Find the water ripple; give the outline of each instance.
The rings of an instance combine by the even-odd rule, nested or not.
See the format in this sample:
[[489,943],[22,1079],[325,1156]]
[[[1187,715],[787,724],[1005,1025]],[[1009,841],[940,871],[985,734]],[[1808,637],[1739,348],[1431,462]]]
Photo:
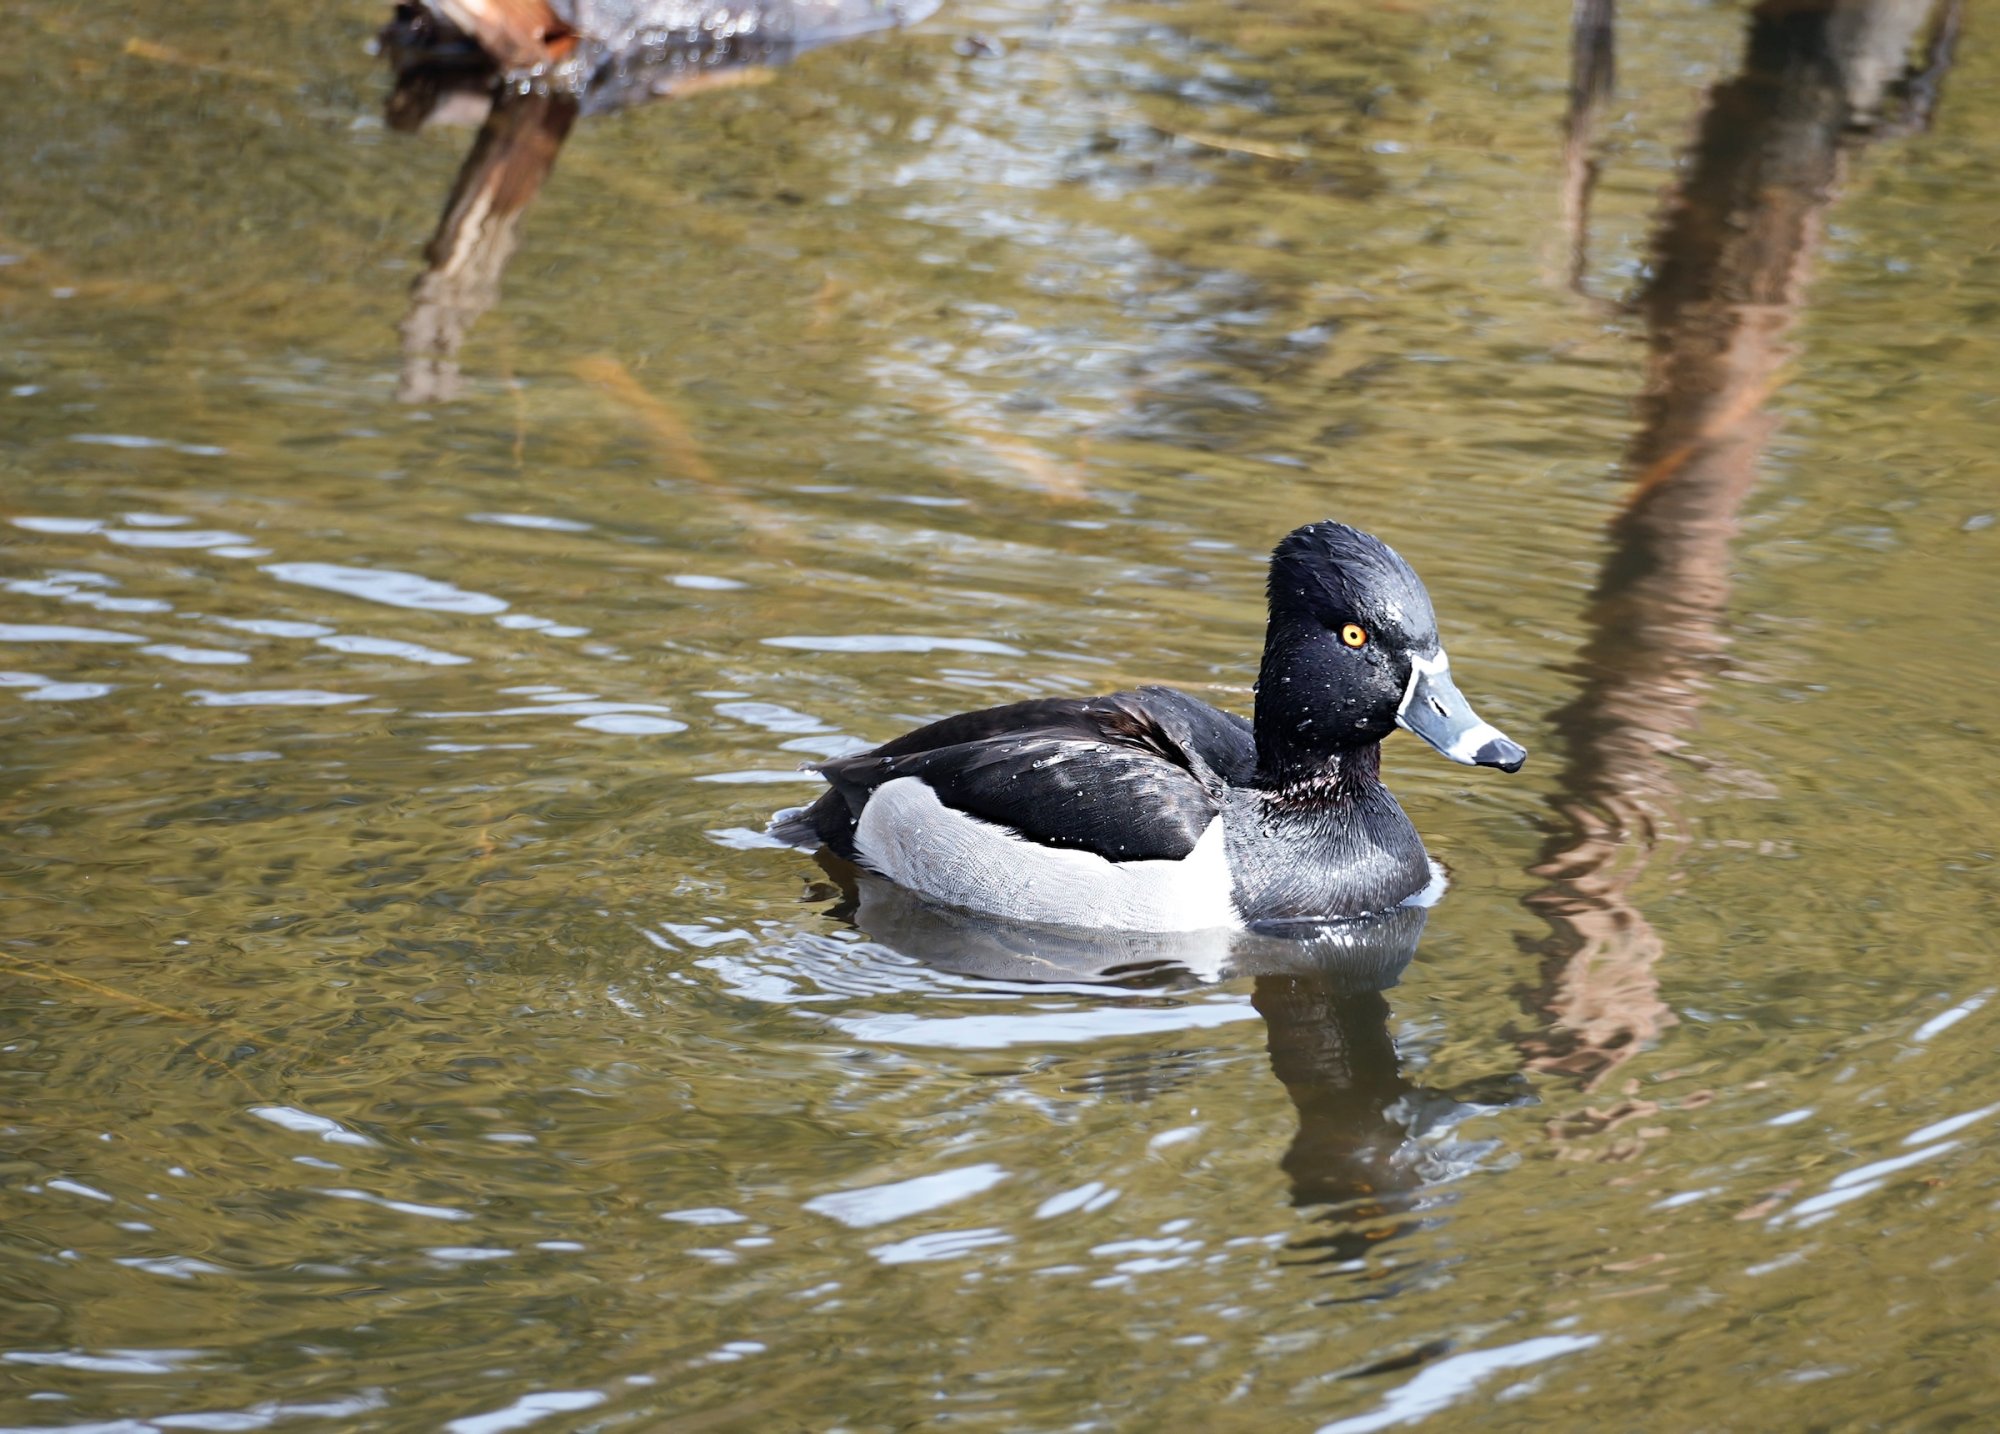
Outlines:
[[194,689],[188,695],[204,706],[226,708],[273,706],[312,707],[337,706],[370,700],[370,694],[351,694],[313,689],[276,689],[227,692],[214,690]]
[[61,625],[0,623],[0,642],[131,644],[142,643],[146,639],[132,634],[109,630]]
[[983,1193],[1009,1178],[1008,1172],[993,1163],[982,1163],[881,1185],[848,1189],[804,1201],[802,1207],[856,1229],[871,1228],[937,1209]]
[[260,570],[285,582],[346,595],[396,608],[480,615],[504,613],[510,604],[498,598],[412,573],[390,569],[362,568],[319,562],[286,562],[265,565]]
[[594,1390],[544,1392],[527,1395],[502,1408],[483,1414],[450,1420],[444,1427],[451,1434],[505,1434],[509,1431],[525,1428],[557,1414],[578,1412],[604,1403],[607,1395]]
[[847,634],[819,636],[781,636],[761,639],[765,646],[829,653],[906,653],[957,652],[1009,656],[1023,656],[1020,648],[985,639],[904,634]]
[[1418,1422],[1451,1406],[1497,1373],[1520,1368],[1597,1346],[1601,1337],[1560,1335],[1533,1338],[1514,1344],[1456,1354],[1426,1368],[1414,1378],[1385,1397],[1377,1411],[1321,1425],[1318,1434],[1367,1434],[1399,1424]]

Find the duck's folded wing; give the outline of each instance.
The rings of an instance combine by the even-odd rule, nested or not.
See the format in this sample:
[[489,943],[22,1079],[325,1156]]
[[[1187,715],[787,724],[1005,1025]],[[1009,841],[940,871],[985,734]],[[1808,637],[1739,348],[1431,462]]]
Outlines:
[[818,835],[839,850],[848,846],[854,824],[872,794],[890,781],[913,777],[924,782],[945,806],[1049,847],[1088,851],[1115,861],[1183,858],[1218,815],[1228,780],[1242,775],[1252,749],[1246,723],[1168,689],[1144,689],[1101,698],[1023,703],[945,719],[875,749],[821,765],[833,789],[803,815]]

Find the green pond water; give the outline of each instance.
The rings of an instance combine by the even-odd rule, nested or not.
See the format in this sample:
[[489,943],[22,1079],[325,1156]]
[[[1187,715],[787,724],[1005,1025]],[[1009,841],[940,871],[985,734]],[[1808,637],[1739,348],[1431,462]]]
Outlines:
[[[386,6],[12,3],[0,188],[0,1428],[101,1430],[1070,1429],[1987,1428],[2000,1416],[2000,1059],[1992,738],[2000,349],[2000,57],[1982,12],[1928,77],[1923,18],[1852,4],[1816,37],[1731,5],[1665,0],[1621,16],[1618,87],[1565,160],[1568,6],[1326,0],[952,4],[917,29],[818,50],[761,83],[579,121],[511,241],[501,293],[406,310],[472,130],[384,126],[388,77],[363,49]],[[1287,528],[1330,515],[1380,533],[1426,577],[1462,689],[1533,756],[1518,777],[1449,765],[1407,737],[1386,746],[1385,775],[1453,880],[1398,983],[1381,992],[1331,966],[1154,968],[1123,982],[983,967],[975,930],[926,944],[864,929],[808,855],[762,844],[764,818],[815,790],[796,768],[968,706],[1162,681],[1246,711],[1261,637],[1263,557]]]

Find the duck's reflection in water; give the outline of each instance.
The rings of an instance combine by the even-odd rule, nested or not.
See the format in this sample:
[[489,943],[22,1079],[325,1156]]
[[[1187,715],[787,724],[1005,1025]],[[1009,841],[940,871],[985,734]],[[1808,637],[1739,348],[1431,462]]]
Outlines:
[[[1247,977],[1253,1005],[1267,1025],[1270,1061],[1296,1112],[1298,1128],[1281,1163],[1295,1205],[1319,1211],[1319,1230],[1291,1246],[1307,1260],[1380,1278],[1392,1271],[1380,1260],[1359,1263],[1414,1227],[1427,1184],[1448,1171],[1449,1158],[1424,1140],[1474,1108],[1516,1099],[1513,1090],[1433,1092],[1406,1077],[1390,1028],[1391,1009],[1383,991],[1395,986],[1416,952],[1429,913],[1417,904],[1366,919],[1251,932],[1133,933],[1015,924],[939,906],[823,853],[819,860],[844,890],[845,900],[837,910],[877,943],[938,970],[978,980],[1171,992]],[[1387,1282],[1365,1297],[1389,1293]]]
[[[1688,739],[1713,676],[1725,669],[1731,538],[1779,419],[1765,408],[1794,355],[1788,336],[1803,306],[1810,265],[1851,156],[1872,140],[1928,123],[1959,26],[1957,0],[1766,0],[1752,10],[1741,72],[1712,88],[1697,136],[1655,232],[1650,279],[1633,304],[1645,320],[1649,347],[1639,429],[1625,459],[1633,483],[1591,601],[1578,696],[1552,718],[1566,742],[1557,831],[1533,872],[1550,883],[1527,900],[1551,925],[1536,1004],[1543,1024],[1521,1041],[1529,1067],[1597,1084],[1675,1019],[1657,992],[1662,940],[1630,894],[1656,852],[1691,838],[1678,786],[1684,772],[1724,766],[1691,750]],[[1603,27],[1578,26],[1577,44],[1596,50],[1575,68],[1609,84],[1609,5],[1585,0]],[[1577,134],[1589,127],[1574,107],[1600,103],[1595,84],[1576,87],[1565,165],[1580,164]],[[1932,37],[1918,66],[1905,67],[1918,33],[1936,7]],[[1756,784],[1756,774],[1736,771],[1735,785]]]
[[1347,1265],[1410,1230],[1424,1180],[1422,1163],[1412,1145],[1415,1115],[1426,1105],[1403,1074],[1389,1026],[1390,1008],[1380,989],[1355,989],[1351,979],[1337,970],[1267,971],[1255,976],[1251,1000],[1266,1023],[1271,1064],[1295,1108],[1299,1127],[1281,1163],[1296,1206],[1320,1208],[1320,1229],[1292,1246],[1314,1262]]
[[480,126],[428,245],[401,331],[403,366],[398,396],[407,403],[450,399],[459,388],[457,353],[472,325],[498,300],[501,275],[514,249],[516,225],[544,182],[578,117],[768,80],[774,68],[808,50],[863,34],[914,23],[936,9],[936,0],[413,0],[399,5],[377,41],[395,76],[385,110],[391,128],[408,132],[438,123]]

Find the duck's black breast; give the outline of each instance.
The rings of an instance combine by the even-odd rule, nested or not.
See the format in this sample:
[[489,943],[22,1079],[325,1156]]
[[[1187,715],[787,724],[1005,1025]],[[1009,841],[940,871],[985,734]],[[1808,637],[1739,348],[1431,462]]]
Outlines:
[[1229,863],[1236,905],[1246,921],[1260,922],[1345,918],[1385,912],[1425,891],[1436,875],[1414,826],[1391,794],[1371,774],[1333,801],[1286,801],[1282,795],[1256,790],[1233,791],[1227,821]]
[[1088,699],[1043,699],[964,714],[924,726],[871,751],[830,761],[819,768],[832,790],[775,830],[789,840],[815,837],[843,856],[854,857],[854,829],[872,795],[887,782],[918,777],[946,807],[1015,833],[1038,846],[1087,852],[1114,862],[1185,858],[1219,814],[1232,784],[1248,780],[1256,764],[1250,723],[1170,688],[1150,687]]

